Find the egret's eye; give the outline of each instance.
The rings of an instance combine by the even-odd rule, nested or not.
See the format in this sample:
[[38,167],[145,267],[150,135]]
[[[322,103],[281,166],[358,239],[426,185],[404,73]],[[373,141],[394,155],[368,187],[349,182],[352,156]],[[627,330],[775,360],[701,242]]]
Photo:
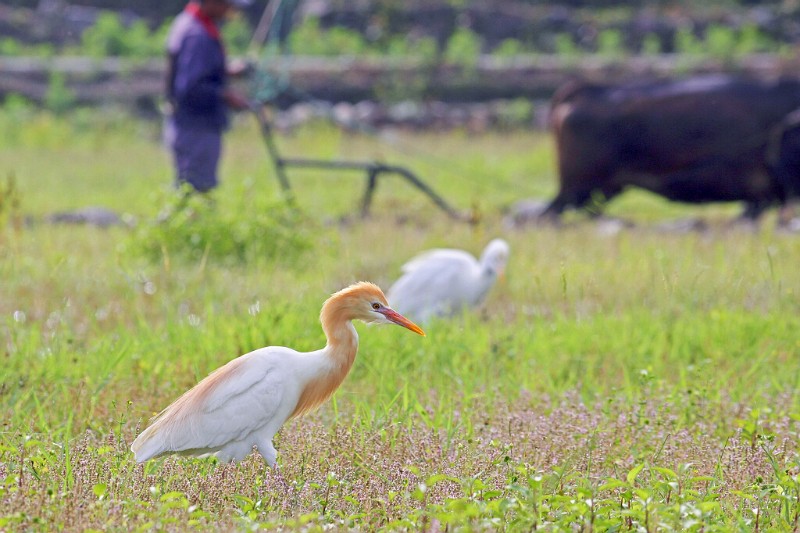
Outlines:
[[381,304],[376,302],[372,304],[372,308],[375,310],[377,310],[381,308]]

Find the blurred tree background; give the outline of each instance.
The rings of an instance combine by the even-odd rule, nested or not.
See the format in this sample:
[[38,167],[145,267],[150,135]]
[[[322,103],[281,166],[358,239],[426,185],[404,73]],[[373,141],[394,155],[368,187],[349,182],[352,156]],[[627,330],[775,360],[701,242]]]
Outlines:
[[[323,49],[329,55],[374,53],[403,55],[431,40],[442,54],[453,39],[461,47],[477,46],[475,52],[508,55],[523,53],[568,53],[572,51],[654,53],[682,52],[692,47],[692,39],[705,40],[710,31],[719,46],[725,46],[726,39],[747,40],[753,51],[774,51],[782,44],[800,41],[800,1],[717,0],[708,2],[636,0],[561,0],[554,2],[539,0],[368,0],[357,2],[342,0],[270,0],[281,4],[281,36],[286,38],[289,28],[303,27],[302,37],[295,39],[293,53],[312,55]],[[183,7],[185,0],[144,0],[133,3],[121,0],[7,0],[0,8],[0,40],[12,39],[23,45],[46,45],[76,53],[87,52],[74,47],[85,43],[84,32],[97,25],[103,26],[94,32],[103,35],[133,31],[127,46],[122,36],[105,51],[108,55],[151,55],[159,48],[132,50],[131,42],[156,37],[161,41],[165,26]],[[268,4],[268,0],[255,0],[234,22],[231,34],[252,34]],[[15,55],[11,45],[6,42],[2,55]],[[244,44],[234,42],[234,51]],[[90,55],[98,52],[96,44]]]
[[[531,6],[551,7],[555,5],[571,8],[658,8],[673,7],[690,9],[700,7],[733,8],[751,6],[781,6],[790,7],[797,2],[782,0],[712,0],[705,2],[686,0],[679,1],[651,0],[559,0],[555,2],[546,0],[483,0],[479,1],[457,0],[423,1],[381,0],[356,2],[345,0],[315,0],[316,9],[329,9],[346,11],[367,9],[376,13],[404,10],[411,11],[428,8],[460,10],[472,5],[500,11],[516,4]],[[81,0],[70,3],[81,6],[118,11],[129,11],[147,19],[155,24],[159,24],[179,11],[185,4],[186,0],[140,0],[133,3],[126,0]],[[37,9],[43,4],[65,3],[58,0],[4,0],[5,6]],[[246,10],[249,16],[258,17],[269,0],[254,0],[250,8]]]
[[[305,75],[305,91],[327,86],[327,93],[316,92],[315,97],[330,100],[478,99],[546,96],[577,63],[587,59],[636,69],[635,60],[651,65],[656,57],[668,59],[656,74],[763,68],[770,74],[796,71],[794,56],[800,39],[800,0],[713,0],[708,2],[633,0],[623,2],[612,0],[363,0],[254,0],[251,6],[228,21],[222,30],[230,55],[248,55],[266,70],[276,63],[276,57],[291,58],[293,65],[277,67],[278,74],[260,85],[273,87],[297,65],[303,72],[292,71],[295,81]],[[140,101],[143,96],[160,94],[160,66],[122,79],[133,67],[104,64],[97,59],[124,58],[139,68],[150,59],[163,60],[166,32],[174,16],[184,7],[185,0],[143,0],[135,3],[119,0],[6,0],[0,7],[0,55],[5,79],[0,79],[0,101],[17,93],[35,101],[57,102],[59,108],[67,108],[76,101],[90,101],[99,93]],[[276,10],[270,25],[270,42],[279,42],[281,48],[252,46],[261,18]],[[362,61],[339,65],[339,71],[323,79],[333,56]],[[68,58],[76,56],[91,59],[92,63],[49,63],[51,57]],[[86,86],[114,77],[121,79],[117,85],[91,89]],[[300,56],[322,57],[324,68],[300,61]],[[343,72],[360,74],[344,80]],[[361,87],[345,83],[361,79]],[[618,70],[608,75],[615,80],[620,75]]]

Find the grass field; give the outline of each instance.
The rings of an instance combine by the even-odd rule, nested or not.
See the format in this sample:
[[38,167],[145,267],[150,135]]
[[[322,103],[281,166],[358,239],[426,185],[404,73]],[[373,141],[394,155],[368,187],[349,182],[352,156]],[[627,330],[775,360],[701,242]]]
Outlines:
[[[59,118],[22,109],[1,114],[0,184],[13,174],[21,207],[0,212],[0,397],[3,425],[0,435],[0,530],[75,531],[321,529],[666,531],[797,530],[800,513],[800,397],[800,285],[798,236],[774,230],[773,213],[757,229],[728,226],[737,206],[686,207],[630,191],[608,209],[636,224],[610,234],[585,217],[571,215],[563,227],[506,228],[502,211],[518,199],[553,195],[556,176],[550,142],[542,133],[395,133],[377,141],[314,125],[280,139],[288,154],[373,159],[409,165],[451,202],[480,216],[475,226],[448,221],[426,198],[396,179],[380,183],[371,219],[354,219],[364,179],[298,171],[291,174],[303,213],[286,232],[284,208],[254,124],[243,117],[227,138],[222,186],[214,203],[169,226],[153,222],[170,202],[170,162],[158,143],[158,127],[110,111]],[[362,341],[355,367],[331,402],[310,416],[289,422],[276,438],[280,474],[268,469],[256,454],[236,466],[195,459],[169,458],[137,467],[128,446],[150,417],[213,369],[253,348],[278,344],[309,351],[325,344],[316,316],[325,297],[353,281],[368,279],[387,289],[406,260],[421,250],[442,245],[477,252],[495,235],[507,239],[513,249],[507,275],[477,312],[429,325],[425,339],[398,328],[358,328]],[[135,227],[96,228],[45,223],[48,213],[100,205],[126,214]],[[703,217],[709,229],[685,233],[661,231],[658,223],[688,216]]]

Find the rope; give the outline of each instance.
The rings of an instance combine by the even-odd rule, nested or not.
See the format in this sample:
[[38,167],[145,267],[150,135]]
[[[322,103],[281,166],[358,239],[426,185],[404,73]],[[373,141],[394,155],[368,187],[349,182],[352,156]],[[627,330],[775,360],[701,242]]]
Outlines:
[[257,102],[268,102],[276,100],[280,95],[289,91],[291,84],[289,76],[287,72],[273,72],[261,69],[256,69],[252,77],[250,93]]
[[273,102],[281,95],[288,94],[299,100],[310,104],[319,110],[321,115],[334,124],[349,131],[355,131],[376,139],[392,148],[404,156],[422,161],[450,175],[465,178],[474,183],[485,182],[487,177],[458,161],[454,161],[420,149],[396,138],[389,142],[377,128],[361,123],[346,123],[336,118],[331,112],[328,103],[315,98],[306,92],[292,85],[288,70],[285,66],[280,72],[264,67],[281,53],[281,42],[285,31],[288,36],[289,20],[298,6],[299,0],[283,0],[278,2],[275,9],[262,17],[263,27],[258,28],[253,39],[253,46],[259,38],[265,43],[262,49],[260,62],[263,68],[257,68],[253,74],[251,94],[257,102]]
[[[268,65],[281,54],[282,43],[285,31],[287,35],[290,28],[290,19],[298,5],[298,0],[275,0],[267,5],[260,22],[254,33],[251,45],[251,50],[255,50],[257,46],[261,46],[261,57],[259,61],[261,65]],[[280,95],[287,91],[290,85],[290,77],[288,72],[285,68],[280,73],[263,67],[255,70],[252,80],[251,89],[251,94],[254,99],[261,102],[273,101]]]

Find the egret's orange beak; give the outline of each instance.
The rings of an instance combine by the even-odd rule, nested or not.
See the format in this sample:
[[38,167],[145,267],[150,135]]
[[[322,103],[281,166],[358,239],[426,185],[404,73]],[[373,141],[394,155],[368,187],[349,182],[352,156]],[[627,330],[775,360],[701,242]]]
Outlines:
[[402,315],[389,308],[382,308],[379,312],[385,316],[387,320],[391,321],[391,322],[406,328],[422,336],[426,336],[425,332],[420,327]]

